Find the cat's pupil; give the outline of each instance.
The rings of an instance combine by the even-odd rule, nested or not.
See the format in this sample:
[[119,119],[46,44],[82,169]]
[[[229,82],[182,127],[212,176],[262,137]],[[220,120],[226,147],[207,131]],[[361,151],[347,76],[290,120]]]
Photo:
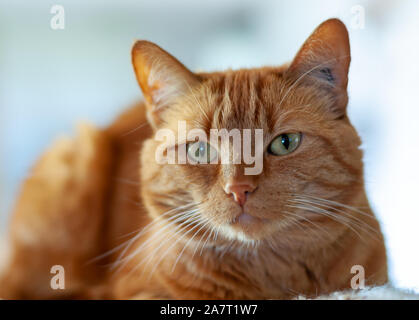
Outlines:
[[289,136],[285,134],[284,133],[281,137],[281,141],[283,145],[288,151],[290,144]]
[[206,152],[205,144],[201,142],[198,149],[197,149],[196,153],[196,157],[200,158],[201,157],[205,156],[205,150]]

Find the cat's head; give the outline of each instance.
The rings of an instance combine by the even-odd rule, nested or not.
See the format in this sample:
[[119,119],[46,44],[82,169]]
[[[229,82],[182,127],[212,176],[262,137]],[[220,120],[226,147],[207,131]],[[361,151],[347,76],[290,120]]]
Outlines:
[[[145,143],[141,153],[142,169],[142,192],[145,203],[151,214],[169,223],[188,238],[213,240],[216,233],[221,238],[250,242],[292,232],[303,240],[309,240],[306,229],[315,229],[320,223],[322,228],[337,228],[334,221],[317,212],[306,210],[304,203],[324,205],[323,200],[334,199],[342,202],[363,187],[360,142],[357,134],[347,118],[347,77],[350,61],[350,52],[348,34],[344,24],[335,18],[322,23],[303,45],[291,63],[285,66],[235,70],[211,73],[193,73],[172,56],[154,44],[146,41],[139,41],[133,46],[132,57],[136,76],[145,97],[148,117],[155,135]],[[244,129],[250,129],[251,140],[234,146],[233,139],[210,143],[210,129],[223,129],[244,136]],[[159,159],[173,151],[178,155],[174,164],[160,163]],[[252,165],[243,160],[244,143],[256,161]],[[207,137],[188,139],[187,134],[193,129],[200,129]],[[229,161],[221,163],[221,155],[226,149]],[[261,169],[250,173],[245,170],[256,166],[257,160]],[[242,154],[242,162],[232,162],[236,154]],[[182,133],[182,122],[186,127],[186,137]],[[256,129],[263,129],[262,134],[256,137]],[[173,133],[175,140],[162,133]]]

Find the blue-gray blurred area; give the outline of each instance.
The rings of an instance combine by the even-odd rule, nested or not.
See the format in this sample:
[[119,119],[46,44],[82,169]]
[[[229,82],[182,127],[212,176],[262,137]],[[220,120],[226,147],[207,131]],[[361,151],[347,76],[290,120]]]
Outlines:
[[[352,54],[349,88],[350,98],[349,113],[364,142],[367,190],[372,204],[382,224],[388,246],[392,280],[399,286],[419,288],[419,260],[417,248],[419,241],[419,211],[416,199],[419,189],[419,106],[418,101],[419,75],[419,4],[418,0],[322,1],[303,0],[275,1],[223,0],[201,1],[190,0],[114,1],[81,0],[39,1],[0,0],[0,229],[4,234],[11,207],[21,182],[35,160],[58,135],[72,134],[75,122],[84,119],[101,126],[108,124],[122,110],[142,97],[131,68],[130,51],[134,39],[148,39],[158,44],[176,56],[192,70],[211,70],[281,64],[291,59],[305,39],[320,22],[331,17],[338,17],[346,23],[350,31]],[[50,26],[52,6],[57,4],[63,6],[65,13],[65,29],[53,30]],[[357,23],[359,8],[365,11],[364,26]]]

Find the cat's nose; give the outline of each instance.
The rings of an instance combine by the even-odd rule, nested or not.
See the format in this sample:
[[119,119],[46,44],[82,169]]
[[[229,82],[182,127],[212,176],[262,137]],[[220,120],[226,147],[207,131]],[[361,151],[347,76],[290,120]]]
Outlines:
[[244,205],[247,199],[248,195],[256,189],[256,187],[250,184],[246,183],[227,183],[224,188],[225,192],[228,194],[232,194],[234,199],[240,206]]

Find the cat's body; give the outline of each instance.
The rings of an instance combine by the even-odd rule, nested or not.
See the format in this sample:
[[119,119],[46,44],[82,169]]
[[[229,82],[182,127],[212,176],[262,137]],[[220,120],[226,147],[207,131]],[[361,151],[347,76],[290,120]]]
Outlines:
[[[156,46],[145,42],[138,43],[133,49],[133,61],[146,101],[130,109],[104,131],[83,125],[76,140],[60,140],[41,159],[25,183],[17,204],[11,227],[11,256],[0,285],[0,296],[14,298],[82,297],[89,298],[249,299],[290,298],[300,295],[313,296],[351,287],[353,265],[363,266],[367,286],[387,282],[386,252],[379,226],[370,208],[364,191],[360,141],[346,116],[346,76],[349,57],[339,67],[337,59],[315,79],[297,85],[312,69],[301,62],[314,42],[308,41],[291,65],[278,68],[263,68],[194,75]],[[304,132],[303,140],[297,150],[280,158],[265,152],[262,174],[245,176],[242,164],[158,165],[154,156],[160,144],[153,136],[160,127],[176,129],[177,119],[207,131],[211,128],[242,129],[262,128],[268,141],[282,132]],[[324,58],[346,45],[341,22],[331,20],[317,30],[311,40],[330,40]],[[50,285],[52,265],[62,265],[66,272],[66,290],[52,290]],[[179,83],[188,83],[187,90],[168,104],[167,96],[184,89]],[[235,180],[248,188],[243,194],[229,189]],[[175,91],[164,92],[165,84],[181,77]],[[102,265],[113,263],[113,270]],[[336,33],[344,39],[335,40]],[[165,67],[158,69],[156,61]],[[154,55],[156,60],[147,62]]]

